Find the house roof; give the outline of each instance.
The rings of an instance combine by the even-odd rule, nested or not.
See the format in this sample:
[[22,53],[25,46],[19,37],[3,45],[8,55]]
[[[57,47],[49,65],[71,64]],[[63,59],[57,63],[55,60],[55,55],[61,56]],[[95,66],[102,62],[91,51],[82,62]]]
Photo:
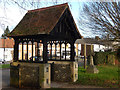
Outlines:
[[82,39],[78,39],[74,42],[77,44],[102,44],[100,41],[92,38],[84,38]]
[[111,40],[99,40],[92,38],[84,38],[82,39],[78,39],[74,42],[77,44],[93,44],[106,45],[113,46],[117,45],[120,46],[120,41],[118,39],[117,41]]
[[[59,20],[61,16],[62,16],[66,9],[70,7],[68,5],[66,2],[65,4],[57,5],[49,7],[32,10],[29,10],[25,15],[21,21],[19,23],[8,36],[17,36],[32,35],[47,34],[49,34],[53,29]],[[79,32],[78,29],[77,30],[76,28],[77,32]]]
[[115,45],[120,46],[120,41],[118,40],[101,40],[102,44],[104,45],[115,46]]
[[10,39],[9,38],[5,39],[0,39],[0,48],[5,48],[3,47],[8,48],[13,48],[14,46],[14,39]]

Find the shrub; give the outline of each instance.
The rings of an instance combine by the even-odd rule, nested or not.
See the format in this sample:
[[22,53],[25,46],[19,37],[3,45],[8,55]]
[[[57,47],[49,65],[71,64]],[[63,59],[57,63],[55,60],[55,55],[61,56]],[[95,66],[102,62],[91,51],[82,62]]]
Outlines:
[[112,64],[115,65],[115,55],[109,54],[108,57],[107,62],[108,60],[108,64]]
[[[95,54],[93,58],[94,63],[95,65],[102,64],[115,64],[115,53],[117,52],[95,52]],[[89,62],[89,61],[88,60],[88,62]]]
[[117,50],[117,54],[116,52],[117,55],[116,55],[118,59],[119,63],[120,61],[120,45]]

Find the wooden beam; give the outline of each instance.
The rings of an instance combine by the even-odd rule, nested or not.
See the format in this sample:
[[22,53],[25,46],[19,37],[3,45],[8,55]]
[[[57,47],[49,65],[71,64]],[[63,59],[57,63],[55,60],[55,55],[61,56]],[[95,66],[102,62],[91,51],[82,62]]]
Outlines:
[[75,55],[74,44],[72,41],[71,46],[71,56],[70,60],[75,61],[75,57],[74,59]]
[[37,41],[37,60],[40,55],[39,48],[39,41]]
[[27,62],[28,60],[28,39],[27,41]]
[[84,44],[84,69],[86,69],[86,44]]
[[23,45],[24,43],[22,40],[22,62],[23,60],[24,55],[23,57],[24,53],[23,55],[24,51]]
[[57,43],[55,41],[55,60],[56,58],[56,54],[57,48],[56,47]]
[[60,42],[60,61],[61,59],[61,40]]
[[52,60],[52,40],[50,44],[51,46],[50,57]]
[[45,38],[43,41],[43,63],[47,63],[48,59],[47,54],[47,40]]
[[78,58],[78,44],[76,44],[76,55]]
[[65,61],[66,59],[66,46],[67,44],[65,40],[65,42]]
[[19,49],[18,51],[19,47],[19,42],[16,38],[15,40],[14,51],[14,61],[13,59],[14,62],[18,61],[18,53]]
[[32,39],[32,62],[33,60],[33,43],[34,43]]

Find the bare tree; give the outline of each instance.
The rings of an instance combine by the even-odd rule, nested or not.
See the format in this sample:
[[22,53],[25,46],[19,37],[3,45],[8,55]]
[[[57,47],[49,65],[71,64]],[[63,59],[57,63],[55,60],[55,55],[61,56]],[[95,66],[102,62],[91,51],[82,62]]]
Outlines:
[[90,3],[85,3],[83,7],[82,12],[80,15],[79,20],[79,25],[81,29],[85,31],[86,29],[93,32],[93,34],[101,34],[102,36],[106,36],[104,35],[109,34],[111,37],[118,38],[120,39],[120,2],[88,2]]

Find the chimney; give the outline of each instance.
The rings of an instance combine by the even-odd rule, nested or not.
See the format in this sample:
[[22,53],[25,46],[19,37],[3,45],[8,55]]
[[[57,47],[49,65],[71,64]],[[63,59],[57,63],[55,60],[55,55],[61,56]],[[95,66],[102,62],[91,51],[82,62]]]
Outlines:
[[95,36],[96,41],[97,40],[100,40],[99,36]]
[[81,36],[81,40],[82,39],[85,37]]

